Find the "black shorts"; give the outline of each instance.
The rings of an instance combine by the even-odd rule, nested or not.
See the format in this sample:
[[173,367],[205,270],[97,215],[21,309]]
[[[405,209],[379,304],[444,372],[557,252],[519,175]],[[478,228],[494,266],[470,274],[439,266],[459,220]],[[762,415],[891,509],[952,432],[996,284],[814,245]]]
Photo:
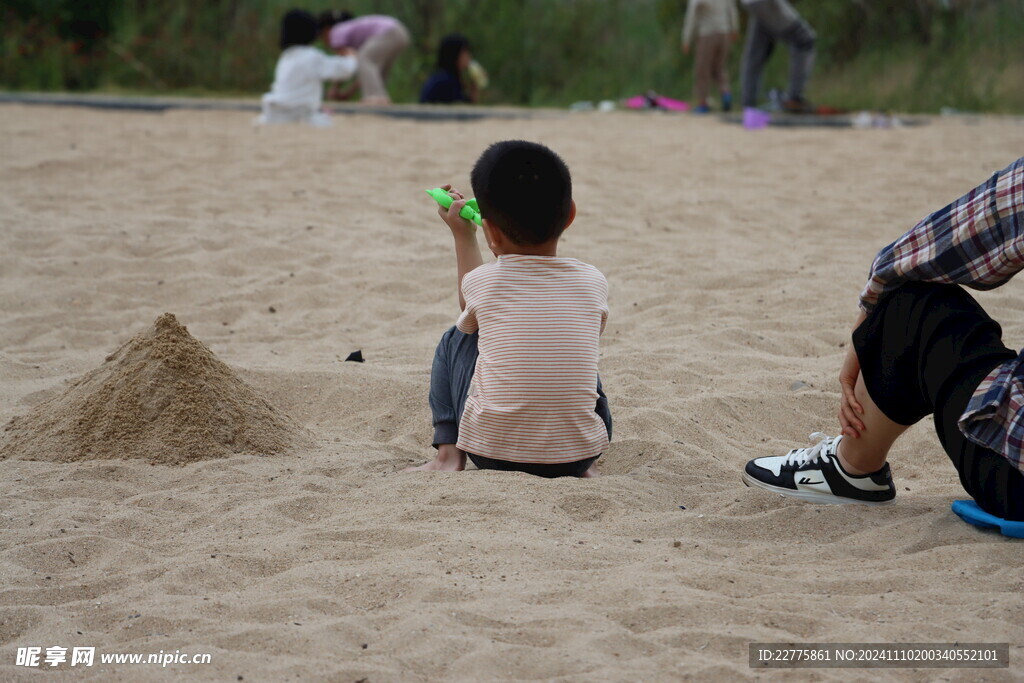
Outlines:
[[969,294],[958,286],[930,283],[908,283],[883,298],[853,334],[853,341],[860,363],[865,386],[872,399],[885,415],[898,424],[911,425],[931,413],[942,446],[958,471],[963,487],[986,512],[1008,519],[1024,521],[1024,474],[1002,455],[969,441],[959,429],[958,422],[976,388],[994,367],[1018,356],[1001,342],[1001,329]]
[[533,475],[548,478],[553,478],[569,476],[578,477],[582,476],[593,463],[597,461],[600,455],[582,460],[564,463],[523,463],[490,458],[467,453],[468,458],[480,469],[523,472]]

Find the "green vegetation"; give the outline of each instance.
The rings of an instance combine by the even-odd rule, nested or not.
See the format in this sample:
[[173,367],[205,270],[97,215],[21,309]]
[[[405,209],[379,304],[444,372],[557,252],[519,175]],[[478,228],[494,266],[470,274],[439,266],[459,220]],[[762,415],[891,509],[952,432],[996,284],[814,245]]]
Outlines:
[[[414,45],[397,63],[390,87],[396,101],[413,101],[434,60],[434,47],[443,34],[459,30],[472,40],[475,56],[490,72],[492,83],[486,102],[562,106],[577,100],[615,99],[652,89],[673,96],[688,98],[692,84],[692,62],[679,52],[679,37],[686,0],[337,0],[356,14],[385,13],[402,18],[414,36]],[[298,3],[293,0],[208,0],[202,3],[159,0],[8,0],[0,11],[0,88],[31,90],[91,90],[160,93],[261,93],[268,88],[277,56],[276,40],[280,15]],[[815,101],[846,107],[928,112],[946,106],[964,110],[1024,113],[1024,0],[806,0],[794,3],[819,33],[819,60],[809,93]],[[780,49],[766,76],[768,86],[784,86],[787,56]],[[314,13],[336,6],[329,0],[311,0],[304,5]],[[741,44],[735,45],[731,58],[733,79],[737,79]]]

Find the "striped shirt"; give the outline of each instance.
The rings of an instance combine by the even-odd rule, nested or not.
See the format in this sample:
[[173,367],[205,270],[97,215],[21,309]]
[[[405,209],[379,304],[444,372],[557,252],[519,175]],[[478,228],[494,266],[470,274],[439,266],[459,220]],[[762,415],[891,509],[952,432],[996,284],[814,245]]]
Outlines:
[[[954,283],[982,290],[999,287],[1024,268],[1024,161],[1022,157],[953,203],[929,215],[908,232],[880,252],[873,263],[870,278],[861,295],[861,306],[869,312],[882,296],[909,281]],[[960,431],[971,441],[1003,455],[1024,472],[1024,354],[1023,350],[1017,358],[997,366],[979,385],[959,421]]]
[[461,286],[466,305],[457,323],[458,330],[468,334],[478,332],[478,358],[459,427],[458,448],[476,455],[508,461],[552,464],[580,460],[600,455],[609,443],[605,424],[596,412],[599,342],[608,315],[606,278],[595,268],[576,259],[546,256],[501,255],[496,262],[480,266],[464,276]]

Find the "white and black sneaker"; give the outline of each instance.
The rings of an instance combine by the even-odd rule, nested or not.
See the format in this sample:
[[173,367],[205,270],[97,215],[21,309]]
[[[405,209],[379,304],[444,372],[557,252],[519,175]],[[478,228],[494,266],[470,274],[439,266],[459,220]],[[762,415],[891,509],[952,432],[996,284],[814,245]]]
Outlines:
[[833,504],[852,503],[871,505],[882,505],[891,503],[895,497],[895,490],[888,463],[876,472],[865,475],[852,475],[844,471],[836,455],[837,448],[843,436],[831,437],[819,432],[811,435],[812,440],[818,440],[814,446],[792,450],[785,456],[761,457],[748,462],[742,477],[745,484],[762,488],[779,494],[817,503]]

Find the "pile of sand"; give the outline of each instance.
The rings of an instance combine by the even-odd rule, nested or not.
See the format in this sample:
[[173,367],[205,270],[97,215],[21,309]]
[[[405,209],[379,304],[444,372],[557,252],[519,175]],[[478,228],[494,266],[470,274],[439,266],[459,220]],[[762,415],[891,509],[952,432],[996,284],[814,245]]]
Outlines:
[[273,454],[285,451],[302,433],[289,417],[278,411],[183,327],[171,313],[165,313],[147,330],[127,341],[98,368],[81,377],[60,395],[35,407],[27,416],[13,419],[4,430],[10,435],[0,450],[0,458],[16,457],[31,460],[74,461],[90,459],[140,458],[161,464],[179,464],[236,454]]

